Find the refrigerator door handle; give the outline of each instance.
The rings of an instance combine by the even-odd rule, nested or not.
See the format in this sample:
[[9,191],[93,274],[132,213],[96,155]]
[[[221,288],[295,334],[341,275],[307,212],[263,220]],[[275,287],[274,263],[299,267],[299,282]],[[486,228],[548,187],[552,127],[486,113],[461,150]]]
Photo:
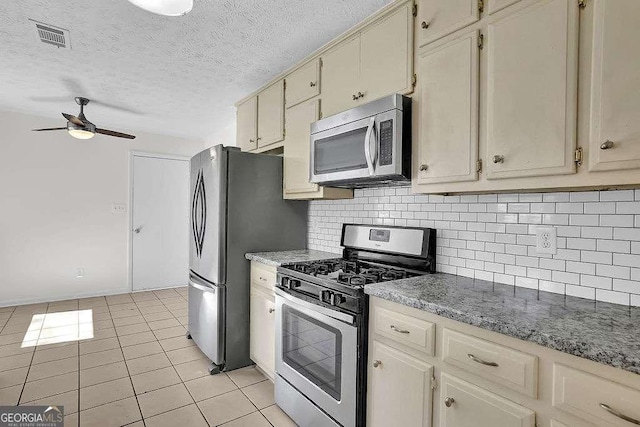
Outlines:
[[191,279],[190,280],[190,285],[195,288],[204,292],[216,293],[216,289],[215,287],[207,286],[196,283]]

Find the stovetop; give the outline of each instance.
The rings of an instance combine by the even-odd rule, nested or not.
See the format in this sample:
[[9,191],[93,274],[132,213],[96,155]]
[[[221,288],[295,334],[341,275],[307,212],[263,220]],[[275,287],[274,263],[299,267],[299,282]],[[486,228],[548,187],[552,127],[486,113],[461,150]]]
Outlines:
[[413,277],[424,273],[418,272],[404,268],[358,260],[349,260],[338,258],[328,260],[304,262],[282,265],[284,269],[292,270],[313,277],[317,279],[330,281],[340,285],[354,289],[363,289],[366,284],[376,283]]

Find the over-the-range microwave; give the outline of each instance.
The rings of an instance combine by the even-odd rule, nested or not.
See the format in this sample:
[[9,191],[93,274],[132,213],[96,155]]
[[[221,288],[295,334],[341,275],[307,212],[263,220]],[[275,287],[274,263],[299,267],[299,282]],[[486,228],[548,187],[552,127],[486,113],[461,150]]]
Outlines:
[[379,185],[386,182],[409,181],[411,173],[411,98],[395,94],[370,102],[312,123],[310,143],[310,181],[318,184],[352,188]]

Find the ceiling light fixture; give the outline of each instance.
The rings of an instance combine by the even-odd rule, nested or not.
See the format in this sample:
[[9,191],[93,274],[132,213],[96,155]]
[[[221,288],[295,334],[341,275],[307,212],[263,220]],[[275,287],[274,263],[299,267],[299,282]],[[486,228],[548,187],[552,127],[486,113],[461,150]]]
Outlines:
[[184,15],[191,11],[193,4],[193,0],[128,0],[133,4],[143,9],[156,14],[168,16],[179,16]]
[[70,128],[69,127],[68,132],[71,136],[75,138],[84,140],[93,138],[96,134],[92,132],[87,130]]

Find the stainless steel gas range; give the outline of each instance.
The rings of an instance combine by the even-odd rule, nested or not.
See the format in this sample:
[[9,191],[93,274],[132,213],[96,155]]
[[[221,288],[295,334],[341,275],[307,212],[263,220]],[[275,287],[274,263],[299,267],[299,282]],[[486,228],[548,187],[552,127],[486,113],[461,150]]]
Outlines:
[[275,385],[276,403],[301,427],[365,426],[368,301],[363,289],[366,284],[400,279],[435,272],[436,233],[434,229],[344,224],[342,232],[343,257],[334,259],[288,264],[278,267],[276,291],[276,371]]

